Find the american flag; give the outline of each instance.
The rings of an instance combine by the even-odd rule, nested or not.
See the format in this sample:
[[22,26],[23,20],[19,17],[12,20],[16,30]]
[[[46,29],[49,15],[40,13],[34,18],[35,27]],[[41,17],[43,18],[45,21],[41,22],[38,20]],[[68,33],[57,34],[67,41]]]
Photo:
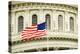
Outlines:
[[45,22],[37,25],[34,24],[30,27],[26,27],[21,33],[21,38],[22,40],[29,39],[27,40],[32,39],[40,38],[42,36],[46,35],[45,24]]

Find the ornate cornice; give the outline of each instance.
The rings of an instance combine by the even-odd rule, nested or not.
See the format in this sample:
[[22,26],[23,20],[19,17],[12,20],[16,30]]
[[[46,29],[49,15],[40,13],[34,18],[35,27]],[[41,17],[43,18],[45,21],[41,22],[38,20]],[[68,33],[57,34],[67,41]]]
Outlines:
[[49,38],[45,37],[43,38],[37,39],[25,40],[21,40],[15,41],[11,42],[13,43],[9,42],[10,45],[16,45],[21,44],[27,42],[27,43],[31,42],[42,41],[47,41],[47,39],[50,41],[55,41],[53,40],[60,41],[69,41],[74,42],[78,42],[78,40],[73,38],[69,38],[57,37],[47,37]]
[[12,7],[11,9],[13,10],[17,10],[17,11],[21,10],[32,9],[52,9],[61,10],[68,11],[77,12],[78,7],[76,6],[78,5],[71,5],[63,4],[51,3],[47,3],[35,2],[17,2],[19,3],[12,2],[11,8]]

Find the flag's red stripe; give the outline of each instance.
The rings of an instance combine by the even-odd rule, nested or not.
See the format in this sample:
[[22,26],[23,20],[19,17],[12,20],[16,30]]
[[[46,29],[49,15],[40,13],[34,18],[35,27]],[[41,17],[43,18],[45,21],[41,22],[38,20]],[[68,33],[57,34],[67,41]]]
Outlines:
[[28,33],[22,34],[22,36],[27,35],[36,34],[34,35],[39,35],[43,33],[44,34],[46,32],[35,32],[37,33],[32,33],[26,34]]
[[45,35],[45,33],[38,33],[40,34],[29,35],[25,35],[21,38],[25,37],[23,38],[27,37],[31,37],[40,36]]
[[26,39],[34,38],[38,38],[46,34],[46,31],[44,30],[37,30],[37,26],[33,26],[31,27],[26,27],[21,33],[21,37],[23,40]]

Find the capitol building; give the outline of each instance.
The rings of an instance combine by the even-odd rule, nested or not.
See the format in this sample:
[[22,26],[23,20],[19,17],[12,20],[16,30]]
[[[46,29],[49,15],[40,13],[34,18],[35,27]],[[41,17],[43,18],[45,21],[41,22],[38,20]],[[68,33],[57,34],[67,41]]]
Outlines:
[[[78,29],[78,22],[77,24],[78,16],[78,6],[76,5],[65,4],[53,3],[36,2],[24,2],[16,1],[12,1],[10,2],[9,3],[9,42],[8,40],[9,44],[9,52],[32,52],[45,51],[49,51],[62,50],[77,49],[78,47],[78,35],[77,37]],[[29,41],[22,41],[20,37],[20,32],[24,29],[26,28],[24,27],[28,27],[35,23],[36,24],[43,23],[41,22],[46,22],[47,25],[46,30],[48,31],[47,35],[45,35],[38,39],[33,39]]]

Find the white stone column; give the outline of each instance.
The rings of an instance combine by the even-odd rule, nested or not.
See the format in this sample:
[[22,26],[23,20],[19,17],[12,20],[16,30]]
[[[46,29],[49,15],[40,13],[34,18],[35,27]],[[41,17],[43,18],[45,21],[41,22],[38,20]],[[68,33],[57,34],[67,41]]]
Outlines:
[[38,24],[45,22],[45,18],[43,13],[43,9],[39,9],[39,15],[38,20]]
[[76,14],[76,33],[78,33],[78,14]]
[[64,16],[65,20],[64,21],[64,31],[69,31],[69,25],[70,27],[69,20],[70,22],[69,17],[69,13],[67,12],[65,12]]
[[54,12],[53,18],[54,16],[54,31],[58,31],[58,17],[56,9]]
[[25,10],[24,22],[24,28],[30,26],[30,20],[29,13],[30,15],[29,10],[28,8],[27,10]]
[[51,22],[50,27],[51,29],[49,30],[53,31],[54,27],[53,24],[54,26],[54,16],[53,18],[54,14],[53,12],[55,11],[51,10],[50,19],[50,24]]
[[15,12],[12,12],[11,15],[11,32],[13,35],[17,33],[16,22]]
[[51,23],[51,30],[54,31],[56,30],[56,13],[55,15],[56,11],[57,10],[52,10],[52,14]]
[[79,15],[75,14],[74,23],[74,32],[78,33],[76,32],[78,32],[78,16]]

